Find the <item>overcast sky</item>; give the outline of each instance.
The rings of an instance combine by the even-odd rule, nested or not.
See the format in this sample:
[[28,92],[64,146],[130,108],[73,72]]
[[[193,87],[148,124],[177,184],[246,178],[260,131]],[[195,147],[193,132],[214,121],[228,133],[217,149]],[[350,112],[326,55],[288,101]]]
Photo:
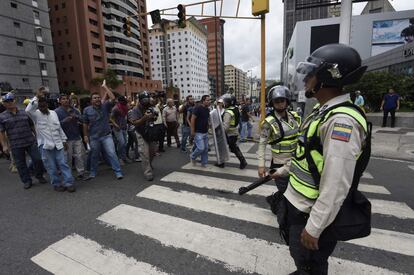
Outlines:
[[[225,64],[231,64],[245,71],[252,70],[254,76],[260,76],[260,20],[253,20],[227,19],[224,27],[225,39]],[[280,63],[282,59],[283,23],[283,5],[282,0],[270,0],[270,12],[267,16],[266,23],[266,62],[266,79],[279,79],[280,69]],[[186,4],[200,2],[202,0],[147,0],[147,10],[150,11],[156,9],[174,8],[179,4]],[[390,0],[391,3],[397,11],[403,10],[414,9],[414,0]],[[223,15],[230,15],[234,16],[236,13],[238,0],[224,0],[223,9]],[[251,0],[240,0],[239,16],[251,16]],[[204,13],[209,15],[214,14],[214,3],[204,5]],[[353,13],[359,15],[366,3],[353,4]],[[189,14],[201,14],[201,6],[197,7],[188,7],[186,11]],[[176,8],[170,12],[177,14]],[[220,2],[218,2],[217,7],[219,13]],[[177,17],[165,17],[175,20]],[[152,20],[148,17],[149,25]]]

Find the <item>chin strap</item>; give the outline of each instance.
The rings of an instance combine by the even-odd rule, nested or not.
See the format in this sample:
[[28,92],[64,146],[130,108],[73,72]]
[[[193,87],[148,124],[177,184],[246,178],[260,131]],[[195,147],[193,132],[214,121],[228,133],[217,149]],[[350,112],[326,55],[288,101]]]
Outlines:
[[320,89],[324,86],[322,82],[318,82],[312,90],[308,91],[305,92],[305,96],[308,98],[310,98],[314,97],[314,95],[318,92],[319,92]]

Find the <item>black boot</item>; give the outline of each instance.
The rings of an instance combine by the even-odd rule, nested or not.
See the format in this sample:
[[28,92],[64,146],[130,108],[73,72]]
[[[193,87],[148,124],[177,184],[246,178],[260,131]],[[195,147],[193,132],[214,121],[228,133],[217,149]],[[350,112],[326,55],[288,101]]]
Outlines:
[[237,145],[235,152],[236,157],[238,158],[240,162],[240,166],[239,167],[240,169],[244,169],[247,165],[247,162],[243,155],[238,146]]

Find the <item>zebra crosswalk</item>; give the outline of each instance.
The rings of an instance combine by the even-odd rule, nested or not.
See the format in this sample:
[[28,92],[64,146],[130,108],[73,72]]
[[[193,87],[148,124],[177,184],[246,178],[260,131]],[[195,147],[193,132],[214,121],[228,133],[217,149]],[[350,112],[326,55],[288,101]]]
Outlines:
[[[144,238],[154,245],[155,249],[163,248],[176,251],[187,251],[212,264],[221,266],[229,274],[288,274],[296,270],[288,248],[279,238],[260,238],[260,232],[253,236],[240,229],[241,224],[261,229],[269,228],[276,235],[278,224],[275,217],[263,202],[265,197],[275,191],[275,187],[269,183],[253,190],[242,197],[237,195],[238,189],[247,185],[257,177],[257,171],[252,165],[243,171],[231,165],[221,169],[209,164],[206,168],[196,165],[186,164],[175,171],[169,173],[156,182],[136,194],[131,203],[120,204],[97,217],[98,225],[114,236],[126,232],[137,238]],[[179,272],[172,270],[166,265],[159,266],[144,259],[125,254],[75,232],[45,248],[33,257],[32,261],[47,271],[58,274],[196,274],[185,270]],[[397,229],[393,230],[373,226],[371,235],[365,238],[353,240],[340,244],[342,252],[347,251],[349,255],[341,253],[330,258],[330,274],[395,274],[408,273],[407,270],[396,269],[393,265],[388,266],[387,262],[369,260],[365,257],[353,256],[354,252],[360,250],[370,253],[404,258],[407,262],[414,257],[414,235]],[[373,214],[397,221],[414,220],[414,211],[404,202],[385,200],[391,193],[386,187],[374,184],[376,180],[372,174],[365,173],[359,189],[371,199]],[[175,214],[180,210],[189,212],[198,217],[217,217],[208,221],[200,222],[200,218],[195,219]],[[247,152],[253,148],[251,144],[246,144],[242,149]],[[187,264],[183,258],[179,258],[183,269]],[[159,205],[165,206],[163,211],[157,211]],[[224,218],[231,226],[221,224]],[[230,161],[230,165],[238,163]]]

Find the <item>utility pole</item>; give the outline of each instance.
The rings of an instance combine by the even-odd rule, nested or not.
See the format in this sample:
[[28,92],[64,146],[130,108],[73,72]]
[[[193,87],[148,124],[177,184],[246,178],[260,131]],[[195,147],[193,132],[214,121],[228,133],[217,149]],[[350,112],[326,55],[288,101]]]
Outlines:
[[214,19],[214,23],[215,27],[214,26],[215,34],[215,58],[216,76],[215,86],[216,92],[216,100],[219,96],[218,83],[219,80],[218,79],[218,46],[217,41],[218,37],[217,30],[217,17],[216,2],[218,1],[214,1],[214,15],[215,15]]
[[351,21],[352,17],[352,0],[341,0],[341,16],[340,31],[339,42],[343,44],[348,45],[350,44]]
[[266,97],[265,92],[266,78],[265,80],[266,66],[266,49],[265,45],[266,41],[265,29],[266,31],[265,22],[265,14],[262,14],[261,17],[261,88],[260,101],[261,117],[261,121],[263,121],[265,117],[265,109],[266,101],[265,103]]

